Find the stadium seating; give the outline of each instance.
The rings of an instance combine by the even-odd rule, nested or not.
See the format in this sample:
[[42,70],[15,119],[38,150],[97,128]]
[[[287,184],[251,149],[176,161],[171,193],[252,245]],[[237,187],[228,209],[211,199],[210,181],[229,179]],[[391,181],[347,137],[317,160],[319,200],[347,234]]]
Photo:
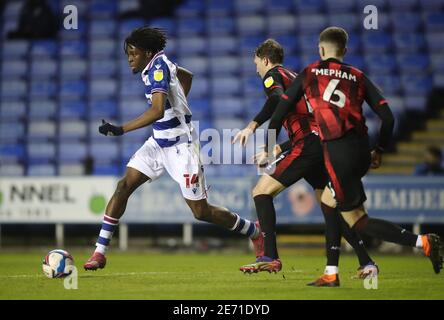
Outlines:
[[[144,24],[164,28],[169,36],[166,51],[170,58],[194,73],[193,85],[189,97],[194,121],[199,121],[200,130],[212,127],[219,129],[242,127],[257,113],[264,101],[263,89],[253,61],[253,52],[257,45],[269,37],[276,38],[286,49],[285,65],[298,72],[307,64],[318,59],[318,32],[328,25],[338,25],[347,29],[350,36],[346,62],[364,70],[386,95],[397,119],[397,129],[406,110],[424,111],[424,102],[428,92],[435,85],[444,85],[444,37],[444,3],[440,0],[375,0],[371,3],[378,8],[378,30],[366,30],[362,27],[363,9],[369,2],[364,0],[235,0],[213,1],[185,0],[176,8],[174,16],[157,18],[146,21],[141,18],[118,19],[118,14],[138,8],[138,0],[75,0],[50,1],[55,10],[69,4],[76,5],[80,16],[77,30],[61,29],[55,40],[6,40],[6,33],[16,27],[22,1],[7,1],[1,20],[0,65],[0,175],[80,175],[84,173],[83,162],[89,156],[95,160],[93,174],[121,174],[128,159],[150,134],[150,128],[133,132],[114,140],[99,135],[97,128],[102,118],[117,123],[134,118],[148,108],[139,75],[131,74],[123,49],[123,41],[130,31]],[[210,166],[206,172],[211,174],[242,175],[252,170],[240,167],[232,168]],[[379,125],[379,120],[366,108],[370,133],[375,134]]]

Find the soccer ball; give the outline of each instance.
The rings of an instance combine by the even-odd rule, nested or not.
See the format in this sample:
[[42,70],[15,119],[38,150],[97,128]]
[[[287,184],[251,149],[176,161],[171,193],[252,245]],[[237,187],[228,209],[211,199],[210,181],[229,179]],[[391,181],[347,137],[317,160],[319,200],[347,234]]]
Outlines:
[[56,249],[49,252],[44,259],[42,263],[43,273],[49,278],[62,278],[68,276],[72,271],[71,266],[74,266],[74,260],[72,256],[66,251],[61,249]]

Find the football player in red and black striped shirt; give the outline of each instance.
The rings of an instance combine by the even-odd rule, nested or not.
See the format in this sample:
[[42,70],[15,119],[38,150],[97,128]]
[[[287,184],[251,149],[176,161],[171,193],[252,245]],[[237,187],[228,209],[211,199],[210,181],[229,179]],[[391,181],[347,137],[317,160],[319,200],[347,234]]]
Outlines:
[[[241,267],[243,272],[274,271],[279,271],[281,266],[276,245],[275,229],[276,225],[276,216],[273,204],[273,197],[302,178],[306,179],[316,192],[319,198],[329,179],[324,169],[322,150],[318,135],[318,128],[304,100],[300,100],[292,106],[292,111],[287,114],[283,124],[291,139],[278,149],[279,154],[282,149],[288,149],[288,153],[278,158],[274,172],[262,176],[253,190],[253,196],[264,239],[264,257],[258,257],[255,263]],[[283,66],[284,51],[281,45],[274,40],[270,39],[262,43],[255,51],[254,61],[257,67],[258,74],[261,76],[267,99],[262,109],[250,124],[236,136],[233,142],[239,141],[244,145],[251,134],[266,121],[270,119],[283,93],[291,84],[297,75]],[[344,238],[356,249],[361,267],[372,262],[356,233],[352,231],[334,209],[323,205],[322,207],[327,224],[334,224],[327,230],[332,230],[336,234],[327,234],[326,246],[329,260],[327,264],[337,270],[341,233],[339,229],[342,225]]]
[[[343,63],[348,36],[344,28],[330,27],[321,32],[319,40],[319,52],[322,59],[309,65],[296,78],[290,87],[283,95],[270,122],[269,129],[275,129],[277,135],[288,114],[293,112],[294,104],[301,99],[306,101],[312,111],[318,127],[323,149],[325,166],[329,175],[331,191],[326,188],[322,196],[322,203],[331,205],[335,199],[343,217],[352,228],[367,235],[398,244],[423,248],[425,255],[430,258],[435,272],[439,273],[442,266],[442,258],[439,253],[440,239],[436,234],[416,235],[387,221],[369,218],[363,204],[366,198],[361,179],[367,172],[370,167],[376,168],[381,165],[382,154],[390,142],[394,125],[394,118],[386,101],[379,90],[362,71],[350,65]],[[361,104],[366,101],[382,122],[377,146],[371,150]],[[333,191],[334,199],[330,198]]]

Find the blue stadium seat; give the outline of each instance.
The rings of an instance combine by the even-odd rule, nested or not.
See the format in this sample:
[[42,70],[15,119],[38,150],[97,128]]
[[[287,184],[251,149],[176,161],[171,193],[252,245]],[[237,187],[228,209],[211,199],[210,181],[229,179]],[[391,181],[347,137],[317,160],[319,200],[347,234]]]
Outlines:
[[399,76],[387,74],[389,75],[379,75],[369,74],[369,78],[381,89],[384,95],[388,94],[391,95],[397,94],[400,92],[401,88],[401,84]]
[[23,138],[25,134],[25,127],[23,123],[18,121],[4,121],[3,118],[0,124],[0,141],[1,143],[10,142],[17,142]]
[[117,48],[122,48],[117,46],[117,41],[116,41],[112,39],[101,39],[99,40],[95,39],[91,39],[89,42],[89,55],[92,57],[112,57],[116,56]]
[[27,175],[30,176],[52,176],[56,175],[56,170],[55,165],[51,164],[32,164],[28,166],[27,171]]
[[240,66],[240,62],[238,58],[233,56],[234,57],[227,56],[223,56],[221,57],[212,57],[208,60],[210,60],[210,70],[213,76],[214,77],[218,76],[217,77],[228,74],[239,75]]
[[127,162],[132,156],[141,146],[141,144],[135,142],[129,141],[125,141],[127,142],[122,143],[122,149],[121,147],[122,153],[122,159]]
[[127,37],[131,32],[133,29],[137,28],[146,24],[144,20],[143,19],[135,18],[137,19],[132,18],[134,19],[122,20],[119,27],[119,38],[123,39]]
[[[5,164],[3,162],[1,166],[0,164],[0,176],[2,177],[6,177],[23,176],[25,172],[23,165],[19,164]],[[0,154],[0,158],[1,160],[1,156]]]
[[431,65],[434,71],[439,74],[444,72],[444,54],[434,54],[430,56]]
[[345,0],[323,0],[325,1],[327,10],[330,12],[352,13],[352,15],[355,11],[355,5],[356,5],[355,1]]
[[323,11],[325,7],[325,1],[323,0],[294,0],[295,6],[298,11],[299,15],[309,13],[319,13]]
[[268,34],[271,36],[281,35],[294,34],[298,29],[298,21],[295,15],[285,14],[281,14],[277,15],[269,15],[267,22],[268,26]]
[[204,12],[205,8],[205,4],[203,1],[195,0],[189,0],[185,1],[176,8],[176,15],[179,17],[197,17],[201,16]]
[[212,78],[211,83],[211,87],[210,92],[212,93],[213,97],[222,96],[235,95],[239,94],[242,88],[242,84],[240,78],[238,77],[232,77],[223,76],[216,78]]
[[192,87],[189,94],[189,98],[201,98],[208,97],[209,85],[208,79],[204,77],[198,77],[200,78],[193,79],[193,82]]
[[206,21],[207,26],[206,29],[210,36],[225,35],[230,35],[234,33],[235,29],[235,19],[233,19],[229,17],[214,17],[212,18],[207,18]]
[[211,107],[212,113],[215,118],[236,117],[243,117],[244,113],[243,100],[238,98],[214,98],[211,103]]
[[420,94],[427,94],[432,88],[433,84],[433,80],[430,76],[416,74],[408,75],[403,74],[401,77],[401,81],[404,91],[404,93],[408,93],[409,95]]
[[248,96],[249,97],[244,99],[244,106],[246,113],[245,117],[246,117],[248,121],[254,118],[261,109],[265,102],[265,98],[264,96],[258,97],[253,98]]
[[19,80],[11,80],[7,81],[2,81],[1,86],[1,96],[2,100],[6,98],[15,98],[17,99],[25,97],[28,94],[27,89],[27,85],[25,81]]
[[114,17],[117,12],[117,2],[115,1],[103,0],[93,0],[90,4],[89,12],[90,17],[94,17],[95,19],[100,18],[110,18]]
[[59,138],[64,141],[69,140],[78,140],[83,139],[86,137],[87,133],[87,127],[85,122],[84,121],[74,120],[62,120],[61,122],[60,120],[59,131]]
[[210,116],[211,114],[210,101],[207,99],[190,99],[189,98],[188,103],[193,115],[192,119],[197,121],[200,120],[204,119]]
[[32,121],[28,123],[28,139],[34,141],[39,141],[45,139],[52,139],[55,137],[56,131],[56,125],[54,122],[50,121],[42,121],[40,120],[36,121],[32,120]]
[[3,58],[10,59],[17,59],[26,57],[29,51],[30,43],[29,41],[25,40],[11,40],[7,41],[4,41],[2,45],[2,54]]
[[395,32],[416,32],[421,29],[422,23],[422,19],[420,15],[416,12],[391,12],[391,21]]
[[56,156],[56,147],[54,143],[42,142],[38,143],[28,143],[27,148],[27,153],[29,161],[34,162],[50,162],[54,160]]
[[1,101],[0,106],[0,119],[5,120],[19,120],[27,116],[26,111],[26,106],[24,102],[25,101],[15,100],[4,100],[6,101]]
[[235,0],[234,3],[234,9],[236,14],[239,15],[248,15],[259,14],[263,12],[264,8],[264,2],[266,1],[260,0]]
[[369,2],[370,1],[364,0],[355,0],[357,4],[358,9],[361,13],[365,6],[369,5],[369,4],[376,6],[378,9],[378,13],[382,11],[386,11],[383,9],[386,9],[387,5],[387,0],[372,0],[370,4]]
[[396,70],[397,66],[396,58],[394,56],[390,55],[368,54],[365,57],[366,69],[369,72],[383,74],[388,74]]
[[3,60],[1,67],[1,75],[3,79],[3,81],[8,81],[12,79],[19,79],[25,77],[29,71],[26,61],[20,60]]
[[[121,97],[136,97],[143,96],[144,92],[145,92],[144,85],[140,78],[136,79],[132,78],[134,79],[127,79],[123,81],[120,82],[119,95]],[[194,84],[194,79],[193,81],[193,86]]]
[[256,47],[265,40],[267,38],[261,35],[262,36],[249,36],[241,37],[239,42],[240,48],[241,53],[247,55],[251,58]]
[[245,122],[243,119],[237,118],[224,118],[222,119],[218,119],[214,120],[214,126],[218,131],[222,132],[222,130],[227,129],[241,129],[245,127]]
[[58,169],[58,174],[61,176],[83,176],[84,174],[84,165],[81,163],[75,163],[73,164],[59,164]]
[[86,118],[87,113],[86,102],[82,100],[64,100],[60,102],[60,117],[63,119],[82,119]]
[[104,118],[105,119],[116,118],[118,112],[117,109],[117,104],[115,100],[113,99],[109,99],[111,100],[90,100],[89,102],[89,106],[90,118],[93,119],[100,119]]
[[30,87],[31,88],[30,93],[32,99],[38,98],[39,99],[50,98],[54,97],[57,93],[57,84],[55,80],[41,80],[37,81],[37,80],[31,82]]
[[58,52],[58,44],[53,40],[37,40],[32,43],[31,54],[34,57],[43,57],[50,58],[55,56]]
[[178,43],[178,50],[179,55],[183,56],[190,55],[194,55],[198,54],[205,53],[207,52],[208,46],[206,39],[199,37],[194,37],[190,38],[179,38]]
[[41,100],[34,99],[29,102],[29,115],[30,119],[39,119],[43,120],[53,118],[56,116],[57,108],[56,102],[53,100],[49,100],[45,99]]
[[117,82],[114,80],[91,80],[89,84],[89,92],[90,96],[99,97],[111,97],[115,95],[117,91]]
[[311,64],[316,61],[319,61],[320,59],[319,54],[317,53],[314,53],[310,54],[303,54],[301,57],[301,61],[302,67],[301,69],[306,67],[307,65]]
[[286,55],[284,59],[284,66],[288,68],[293,71],[297,72],[297,73],[306,65],[303,65],[301,59],[299,55]]
[[250,54],[241,56],[240,58],[241,68],[242,74],[245,76],[252,76],[257,74],[256,67],[253,61],[253,53]]
[[107,175],[113,176],[117,176],[121,174],[121,168],[116,164],[108,164],[96,163],[94,164],[93,175],[104,175],[109,176]]
[[408,32],[410,33],[394,33],[393,35],[395,46],[399,54],[400,53],[407,53],[422,52],[426,45],[426,43],[424,35],[420,33]]
[[440,12],[434,12],[430,13],[425,14],[425,27],[427,31],[444,31],[444,13]]
[[223,36],[225,37],[210,37],[209,40],[209,53],[211,56],[218,55],[234,54],[238,53],[239,48],[238,39],[235,37]]
[[382,53],[389,52],[392,47],[393,42],[390,34],[383,32],[366,32],[362,34],[362,40],[364,47],[365,53]]
[[25,148],[23,144],[0,143],[0,160],[2,164],[7,163],[17,163],[22,160],[24,159],[26,153],[25,152]]
[[82,59],[62,59],[60,67],[60,77],[65,80],[72,79],[77,79],[83,77],[87,74],[87,64],[86,60]]
[[121,100],[119,103],[119,108],[121,117],[124,119],[131,119],[135,118],[139,116],[149,108],[148,101],[142,97],[138,98],[137,99],[137,95],[136,98],[128,99]]
[[110,77],[114,76],[117,70],[117,66],[115,60],[113,59],[91,59],[90,62],[90,70],[89,68],[90,73],[90,77],[95,78],[106,77]]
[[90,154],[94,159],[95,161],[99,162],[105,160],[109,162],[116,161],[120,156],[119,148],[118,145],[118,141],[109,140],[108,142],[104,143],[99,142],[95,142],[91,143],[90,148]]
[[31,69],[30,74],[32,79],[36,79],[47,78],[55,77],[57,73],[57,61],[53,59],[49,60],[50,59],[41,60],[43,59],[33,59],[31,65]]
[[307,54],[318,54],[319,50],[318,45],[318,41],[319,35],[317,34],[307,34],[301,33],[303,34],[299,34],[298,41],[299,39],[299,43],[301,50],[301,52]]
[[60,93],[61,97],[65,99],[76,98],[80,98],[84,96],[85,96],[87,88],[86,89],[86,84],[84,81],[76,80],[65,80],[67,81],[62,81],[60,85],[61,90]]
[[[152,19],[149,24],[149,26],[154,27],[160,28],[166,31],[169,37],[174,36],[176,35],[177,31],[177,26],[176,21],[172,18],[155,18],[157,19]],[[140,27],[140,26],[141,25],[137,26]]]
[[405,0],[401,1],[393,0],[387,0],[389,8],[393,11],[413,11],[418,4],[418,0]]
[[360,29],[362,25],[362,20],[360,16],[347,13],[341,13],[336,13],[328,15],[328,24],[331,26],[335,26],[344,28],[349,34]]
[[183,67],[190,70],[196,76],[203,75],[207,75],[209,68],[209,62],[207,58],[206,57],[198,56],[192,56],[188,57],[184,57],[179,59],[178,64]]
[[60,163],[68,163],[77,162],[81,161],[85,159],[87,155],[87,146],[85,143],[79,142],[64,142],[59,144],[59,148],[58,157]]
[[296,52],[299,50],[298,43],[296,35],[279,35],[273,38],[277,41],[284,47],[284,50],[285,56]]
[[[305,15],[300,15],[298,20],[299,28],[299,32],[303,34],[308,33],[318,33],[324,29],[327,26],[328,22],[325,16],[320,14],[303,14]],[[316,39],[317,40],[318,36]]]
[[64,40],[66,41],[61,41],[60,53],[63,58],[68,57],[80,57],[78,58],[85,56],[87,49],[87,44],[82,40]]
[[426,37],[429,50],[432,53],[444,53],[444,41],[442,35],[443,34],[439,32],[435,32],[431,33],[431,32],[426,34]]
[[226,0],[222,1],[216,0],[212,0],[207,3],[206,13],[212,18],[216,16],[226,16],[224,17],[232,16],[233,8],[234,7],[233,0]]
[[88,22],[84,19],[82,19],[83,15],[81,15],[78,20],[77,29],[68,29],[62,28],[58,31],[58,35],[61,40],[66,41],[70,41],[72,40],[77,41],[81,40],[85,38],[88,30]]
[[177,30],[177,33],[179,37],[190,36],[198,36],[203,34],[205,30],[205,24],[203,19],[187,18],[183,19],[179,19]]
[[242,80],[243,90],[244,96],[252,97],[263,96],[264,96],[263,85],[262,81],[258,75],[252,75],[250,76],[244,77]]
[[444,2],[441,0],[427,0],[425,1],[419,1],[419,4],[423,12],[424,11],[433,11],[437,12],[442,11],[444,6]]
[[402,54],[397,56],[399,69],[402,73],[415,73],[419,72],[419,73],[423,72],[429,67],[430,63],[428,55],[422,54]]
[[279,14],[284,13],[292,13],[295,9],[294,5],[293,0],[276,0],[272,1],[266,1],[265,4],[265,12],[270,13],[275,13]]
[[93,38],[108,37],[113,37],[115,34],[117,26],[116,25],[116,21],[107,19],[108,20],[92,20],[90,21],[89,30],[89,36]]
[[237,20],[237,28],[239,35],[243,36],[248,35],[263,35],[266,27],[266,21],[264,17],[259,15],[252,15],[254,16],[249,16],[239,17]]

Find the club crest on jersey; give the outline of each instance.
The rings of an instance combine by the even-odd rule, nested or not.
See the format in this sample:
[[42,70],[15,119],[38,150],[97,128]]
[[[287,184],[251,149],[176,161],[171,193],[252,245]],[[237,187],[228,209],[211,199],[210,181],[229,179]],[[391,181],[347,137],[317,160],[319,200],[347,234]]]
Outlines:
[[160,70],[155,70],[154,73],[154,80],[160,82],[158,81],[162,81],[164,76],[163,74],[163,70],[159,69]]
[[266,79],[265,78],[264,84],[266,88],[267,88],[271,87],[274,82],[273,77],[271,76],[269,77]]

